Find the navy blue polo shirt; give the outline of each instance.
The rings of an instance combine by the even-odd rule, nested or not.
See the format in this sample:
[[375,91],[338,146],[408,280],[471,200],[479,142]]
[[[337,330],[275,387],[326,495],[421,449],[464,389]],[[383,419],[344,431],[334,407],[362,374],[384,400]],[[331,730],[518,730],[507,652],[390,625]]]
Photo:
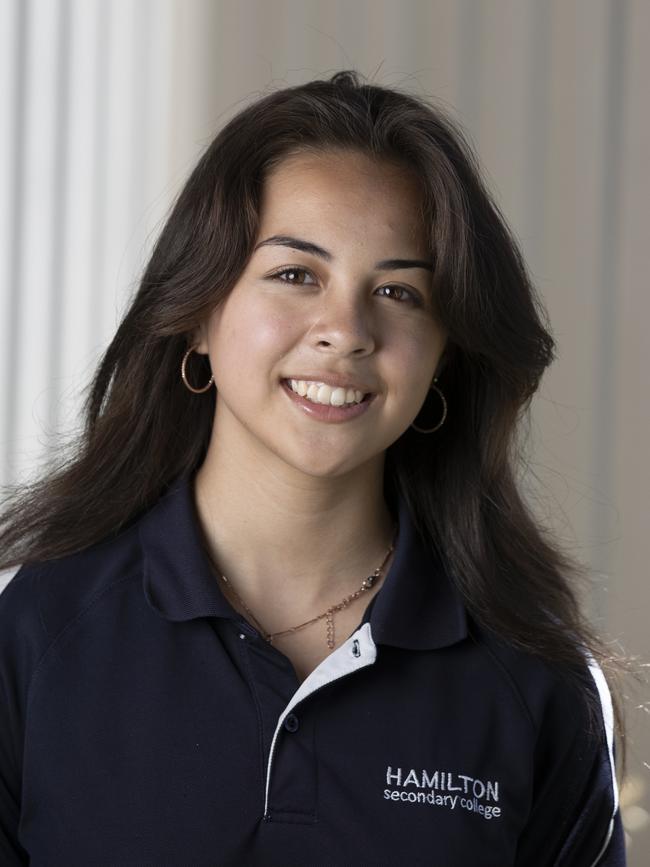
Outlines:
[[300,684],[289,658],[265,640],[226,600],[209,565],[194,500],[191,474],[173,482],[153,507],[112,538],[62,559],[21,566],[0,596],[0,859],[1,865],[99,865],[278,865],[440,865],[444,867],[505,867],[509,865],[623,865],[625,860],[612,757],[610,698],[599,668],[585,666],[585,686],[601,697],[602,713],[595,738],[587,737],[587,718],[577,693],[542,661],[505,645],[472,621],[436,554],[417,533],[404,500],[395,503],[400,530],[394,559],[381,587],[360,616],[359,626]]

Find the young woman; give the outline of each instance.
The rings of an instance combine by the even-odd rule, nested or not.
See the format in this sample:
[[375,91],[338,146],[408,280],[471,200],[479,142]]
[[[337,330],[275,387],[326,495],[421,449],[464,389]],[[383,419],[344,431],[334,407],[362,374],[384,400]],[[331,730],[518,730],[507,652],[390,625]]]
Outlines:
[[0,860],[3,865],[440,865],[450,867],[625,864],[614,764],[615,717],[607,681],[614,662],[581,614],[575,583],[582,571],[538,525],[518,487],[520,425],[555,347],[513,236],[483,186],[472,152],[450,119],[422,99],[360,81],[353,71],[330,78],[268,94],[231,119],[202,156],[166,222],[135,297],[97,370],[86,405],[83,435],[41,481],[14,493],[2,526],[2,568],[19,567],[0,598]]

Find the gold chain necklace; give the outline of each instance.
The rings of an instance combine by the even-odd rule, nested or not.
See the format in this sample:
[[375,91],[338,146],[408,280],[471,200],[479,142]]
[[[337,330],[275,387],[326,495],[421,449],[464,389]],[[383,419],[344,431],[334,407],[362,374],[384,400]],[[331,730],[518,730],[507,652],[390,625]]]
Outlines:
[[380,566],[376,568],[372,574],[363,580],[359,589],[346,597],[339,603],[330,607],[323,613],[303,623],[275,633],[267,633],[248,607],[234,589],[230,581],[217,569],[210,556],[210,560],[217,573],[254,622],[258,627],[264,639],[271,644],[276,637],[294,632],[316,622],[324,617],[328,618],[326,636],[327,644],[330,649],[334,649],[334,613],[346,607],[357,598],[374,586],[395,547],[399,525],[396,524],[393,536],[393,540]]

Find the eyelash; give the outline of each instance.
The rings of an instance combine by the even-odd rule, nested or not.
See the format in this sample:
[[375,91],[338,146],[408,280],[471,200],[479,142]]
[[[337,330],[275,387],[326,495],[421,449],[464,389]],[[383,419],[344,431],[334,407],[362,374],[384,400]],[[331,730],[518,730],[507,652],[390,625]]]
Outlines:
[[[415,306],[422,306],[422,302],[420,298],[415,292],[397,284],[385,284],[382,288],[397,288],[407,293],[411,296],[410,300],[404,300],[395,299],[398,304],[405,304]],[[287,267],[269,275],[269,279],[275,279],[288,284],[292,286],[292,282],[280,279],[282,275],[292,272],[308,274],[313,277],[312,272],[305,268],[299,267]],[[302,285],[295,282],[293,285]]]

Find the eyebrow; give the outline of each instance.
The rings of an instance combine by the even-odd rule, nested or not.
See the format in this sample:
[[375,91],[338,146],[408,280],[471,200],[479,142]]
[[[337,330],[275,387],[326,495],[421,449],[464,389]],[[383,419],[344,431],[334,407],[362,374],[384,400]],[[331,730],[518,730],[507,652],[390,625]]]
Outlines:
[[[263,246],[274,245],[289,247],[318,257],[328,262],[332,261],[334,257],[329,251],[311,242],[290,236],[282,235],[274,235],[257,244],[253,252]],[[422,268],[433,272],[433,264],[429,261],[418,259],[404,259],[397,258],[378,261],[375,265],[375,271],[390,270],[396,270],[414,268]]]

